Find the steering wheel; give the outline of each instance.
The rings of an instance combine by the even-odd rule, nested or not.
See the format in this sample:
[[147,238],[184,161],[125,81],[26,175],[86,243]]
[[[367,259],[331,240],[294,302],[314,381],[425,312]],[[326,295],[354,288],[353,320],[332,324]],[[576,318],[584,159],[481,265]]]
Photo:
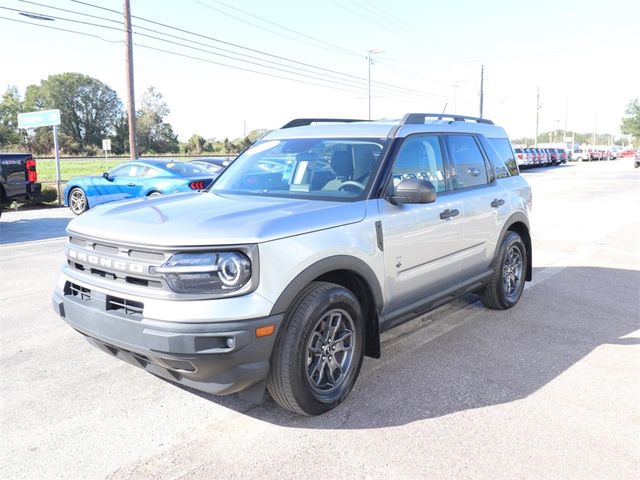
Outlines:
[[358,190],[354,193],[359,193],[364,191],[366,187],[361,183],[357,181],[351,180],[342,183],[338,189],[339,191],[348,190],[350,189],[347,187],[352,187]]

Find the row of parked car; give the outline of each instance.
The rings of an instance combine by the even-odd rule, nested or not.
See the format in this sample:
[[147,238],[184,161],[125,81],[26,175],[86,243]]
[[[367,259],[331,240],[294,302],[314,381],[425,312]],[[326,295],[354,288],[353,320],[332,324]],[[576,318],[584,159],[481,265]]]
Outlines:
[[566,163],[569,159],[569,155],[566,150],[558,148],[515,148],[516,160],[520,169],[525,168],[558,165]]

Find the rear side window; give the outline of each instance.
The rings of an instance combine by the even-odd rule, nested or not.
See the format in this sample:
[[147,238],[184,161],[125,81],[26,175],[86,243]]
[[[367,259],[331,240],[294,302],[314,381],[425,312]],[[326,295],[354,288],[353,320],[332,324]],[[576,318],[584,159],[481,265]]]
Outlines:
[[510,173],[505,164],[502,158],[490,140],[480,136],[479,138],[483,148],[485,151],[495,170],[495,174],[497,179],[506,178],[510,176]]
[[[519,172],[516,160],[510,143],[507,138],[487,138],[489,142],[497,152],[500,157],[501,166],[503,166],[507,169],[509,176],[519,175]],[[499,169],[497,161],[493,161],[497,171]],[[502,178],[499,175],[498,178]],[[521,149],[516,149],[517,151]]]
[[452,185],[455,190],[484,185],[488,183],[487,167],[483,156],[478,145],[472,135],[447,135],[446,140],[451,158],[452,165]]

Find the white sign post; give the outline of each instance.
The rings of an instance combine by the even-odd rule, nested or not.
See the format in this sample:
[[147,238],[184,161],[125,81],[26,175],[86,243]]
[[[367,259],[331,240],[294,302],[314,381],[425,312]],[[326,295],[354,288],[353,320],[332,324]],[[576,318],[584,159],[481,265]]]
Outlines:
[[53,126],[53,134],[56,165],[56,178],[57,188],[58,206],[62,206],[61,178],[60,169],[59,146],[57,132],[57,127],[61,124],[60,110],[57,109],[53,110],[47,110],[23,113],[18,114],[18,127],[24,129],[30,129],[49,126]]
[[104,151],[105,155],[105,172],[109,171],[108,170],[108,156],[107,152],[111,151],[111,140],[109,139],[103,139],[102,142],[102,147]]

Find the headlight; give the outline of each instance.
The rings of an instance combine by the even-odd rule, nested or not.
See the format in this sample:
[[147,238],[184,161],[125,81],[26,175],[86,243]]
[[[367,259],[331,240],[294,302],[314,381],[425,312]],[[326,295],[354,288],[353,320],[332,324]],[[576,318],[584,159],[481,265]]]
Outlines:
[[150,267],[150,273],[160,274],[169,285],[171,289],[177,293],[197,293],[222,294],[235,292],[243,288],[251,280],[252,268],[250,259],[242,252],[203,252],[174,254],[166,263],[159,267]]

